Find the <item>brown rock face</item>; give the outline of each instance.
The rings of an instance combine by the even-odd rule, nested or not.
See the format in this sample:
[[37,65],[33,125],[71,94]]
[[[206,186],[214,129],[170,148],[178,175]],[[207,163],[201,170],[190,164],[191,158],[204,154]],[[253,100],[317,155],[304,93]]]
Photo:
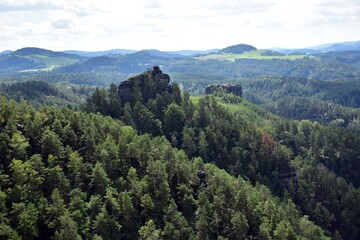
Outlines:
[[222,92],[226,93],[230,93],[240,97],[242,96],[242,86],[239,84],[214,84],[207,86],[205,89],[205,94],[212,94]]
[[169,75],[163,73],[159,66],[153,66],[152,68],[145,72],[136,76],[130,78],[120,83],[118,87],[118,91],[120,98],[122,102],[126,102],[134,100],[134,89],[138,86],[142,94],[150,92],[150,93],[143,97],[147,98],[151,97],[147,95],[154,95],[158,92],[167,91],[171,92],[171,86],[169,85],[170,79]]

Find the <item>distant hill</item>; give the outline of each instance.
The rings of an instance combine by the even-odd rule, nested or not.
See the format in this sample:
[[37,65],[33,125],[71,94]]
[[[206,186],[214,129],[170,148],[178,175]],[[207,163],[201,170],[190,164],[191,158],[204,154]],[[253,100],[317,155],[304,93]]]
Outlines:
[[1,55],[0,58],[0,71],[5,72],[18,71],[35,69],[42,68],[46,67],[46,65],[42,63],[38,63],[30,59],[18,56],[10,55],[11,54],[7,54],[5,55]]
[[180,58],[185,57],[181,55],[174,52],[167,52],[161,51],[154,49],[150,49],[146,50],[143,50],[139,52],[145,52],[152,56],[157,57],[165,58],[169,59],[176,58]]
[[97,57],[107,55],[112,55],[119,54],[123,55],[130,54],[136,52],[137,52],[137,50],[125,49],[112,49],[114,50],[96,51],[85,51],[69,50],[63,51],[63,53],[74,54],[85,57]]
[[30,47],[26,47],[12,52],[8,52],[8,54],[0,54],[0,71],[4,72],[29,71],[41,71],[45,70],[47,71],[59,67],[76,63],[84,59],[85,58],[74,54],[69,54],[61,52],[56,52],[49,50],[38,48]]
[[71,73],[74,72],[91,72],[95,71],[100,72],[105,72],[109,70],[110,69],[115,71],[116,70],[112,68],[117,65],[118,65],[118,60],[114,58],[112,58],[108,56],[97,56],[99,57],[94,57],[82,62],[81,62],[60,68],[56,71],[63,72]]
[[350,42],[346,42],[332,43],[320,45],[304,48],[293,49],[283,48],[270,48],[270,50],[274,50],[285,54],[291,54],[295,52],[300,52],[308,54],[312,54],[325,53],[335,51],[360,51],[360,41],[354,41]]
[[[166,51],[162,51],[155,49],[149,49],[147,50],[140,50],[143,51],[148,51],[150,54],[160,56],[167,57],[188,57],[203,54],[207,54],[217,52],[221,49],[198,50],[188,50]],[[84,57],[95,57],[109,55],[125,55],[132,54],[136,52],[140,52],[138,50],[126,49],[111,49],[113,50],[97,51],[84,51],[70,50],[62,51],[63,53],[72,54],[73,54]]]
[[14,55],[25,56],[38,55],[50,57],[65,57],[74,58],[78,59],[79,57],[78,55],[65,53],[61,52],[57,52],[45,49],[32,47],[25,47],[27,48],[22,48],[15,51],[10,54]]
[[339,51],[360,51],[360,41],[356,41],[358,42],[352,42],[336,43],[323,49],[322,48],[322,52]]
[[191,57],[189,56],[201,55],[206,54],[215,53],[221,50],[222,49],[210,49],[208,50],[187,50],[171,51],[167,51],[167,53],[173,53],[184,56],[188,56]]
[[242,54],[244,52],[253,50],[257,50],[258,49],[250,45],[244,44],[240,44],[236,45],[230,46],[220,50],[219,53],[225,53]]
[[[118,54],[122,55],[126,55],[138,52],[138,50],[126,49],[112,49],[114,50],[96,51],[84,51],[70,50],[62,51],[63,53],[74,54],[85,57],[95,57],[107,55],[114,55]],[[188,50],[168,51],[160,51],[155,49],[152,49],[148,50],[144,50],[156,55],[156,52],[160,52],[162,53],[171,55],[173,57],[184,56],[188,57],[189,56],[193,56],[201,54],[207,54],[215,52],[217,52],[221,49],[198,50]]]
[[306,48],[296,49],[277,48],[272,48],[268,50],[276,51],[280,53],[287,54],[287,55],[292,54],[298,53],[305,54],[317,54],[322,52],[319,50]]
[[154,65],[161,65],[169,62],[170,60],[183,58],[185,57],[178,54],[165,52],[157,50],[152,49],[150,50],[143,50],[128,54],[124,55],[108,55],[93,57],[84,61],[79,62],[76,64],[71,65],[60,68],[56,71],[63,72],[117,72],[130,74],[139,72]]
[[8,54],[12,52],[11,50],[5,50],[1,52],[0,51],[0,55]]
[[51,84],[41,81],[27,81],[23,82],[19,82],[8,85],[0,86],[0,94],[5,96],[10,99],[15,99],[13,100],[19,101],[22,99],[32,103],[34,106],[39,107],[46,105],[53,105],[62,106],[73,105],[77,105],[81,103],[83,99],[87,97],[86,95],[82,95],[79,91],[76,91],[76,87],[68,87],[66,88],[60,85]]
[[[89,52],[73,51],[59,52],[38,48],[30,47],[24,48],[5,54],[0,54],[0,74],[6,74],[33,71],[48,71],[55,70],[59,73],[79,73],[90,72],[105,73],[134,74],[142,71],[155,65],[159,65],[166,71],[173,71],[186,65],[187,67],[183,71],[189,71],[186,69],[193,69],[193,72],[199,72],[203,67],[206,73],[218,70],[219,64],[225,65],[228,70],[223,73],[227,75],[229,71],[235,76],[247,76],[277,74],[298,77],[317,77],[324,79],[336,78],[344,75],[343,72],[358,76],[358,70],[354,71],[353,68],[359,66],[359,58],[357,53],[353,53],[349,55],[337,51],[335,55],[327,56],[319,54],[323,51],[338,49],[345,49],[356,48],[360,42],[351,42],[349,43],[343,43],[331,44],[303,49],[290,49],[258,50],[253,46],[246,44],[240,44],[227,47],[216,52],[217,49],[201,51],[192,50],[174,51],[161,51],[154,49],[147,49],[139,51],[121,49],[98,52]],[[337,71],[338,67],[329,69],[329,71],[318,71],[318,62],[311,62],[316,59],[320,58],[328,64],[333,64],[336,62],[346,64],[339,67],[345,71]],[[280,61],[275,63],[276,58],[278,60],[302,60],[304,61],[292,63]],[[212,69],[210,61],[216,61],[216,70]],[[92,55],[107,54],[94,57],[84,57]],[[317,54],[317,56],[307,56],[307,54]],[[326,59],[330,57],[334,60],[330,62]],[[272,60],[271,64],[267,61],[263,60]],[[297,67],[299,62],[302,67]],[[203,63],[202,60],[210,60]],[[278,69],[282,69],[280,74]]]
[[[154,65],[160,65],[167,64],[171,60],[173,55],[153,50],[143,50],[131,54],[123,55],[116,55],[102,56],[91,58],[85,61],[80,62],[76,64],[71,65],[60,68],[56,71],[63,72],[104,72],[115,72],[120,73],[131,74],[139,72]],[[178,58],[180,56],[176,55]]]

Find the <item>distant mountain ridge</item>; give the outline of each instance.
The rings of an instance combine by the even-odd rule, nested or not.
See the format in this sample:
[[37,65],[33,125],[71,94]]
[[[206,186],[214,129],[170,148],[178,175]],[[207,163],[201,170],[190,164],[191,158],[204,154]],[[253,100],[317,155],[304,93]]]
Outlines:
[[10,54],[14,55],[23,56],[36,55],[40,55],[50,57],[64,57],[79,58],[79,55],[66,53],[53,51],[45,49],[33,47],[25,47],[12,52]]
[[[176,50],[162,51],[155,49],[145,49],[141,50],[127,49],[113,49],[101,51],[81,51],[75,50],[53,51],[45,49],[34,47],[26,47],[16,50],[17,51],[5,50],[0,52],[0,55],[9,54],[15,52],[20,55],[27,54],[33,54],[40,53],[49,56],[53,56],[54,52],[57,55],[62,53],[64,54],[77,55],[83,57],[94,57],[108,55],[126,55],[141,51],[149,51],[152,55],[156,55],[156,52],[166,53],[170,55],[193,56],[201,54],[206,54],[218,52],[224,52],[241,53],[245,51],[258,50],[254,46],[246,44],[239,44],[227,47],[221,49],[217,48],[205,50]],[[265,48],[267,49],[276,51],[282,53],[289,54],[295,52],[304,52],[308,54],[314,54],[322,52],[337,51],[355,51],[360,50],[360,41],[351,41],[347,42],[338,42],[302,48],[284,48],[280,47],[276,48]]]
[[37,63],[33,60],[18,56],[14,55],[7,54],[3,54],[0,58],[0,71],[8,72],[19,71],[25,70],[42,68],[46,67],[46,65],[42,63]]
[[356,41],[358,42],[351,42],[337,43],[327,47],[321,51],[327,51],[325,52],[334,51],[349,51],[360,50],[360,41]]
[[201,50],[186,50],[170,51],[166,51],[169,53],[173,53],[178,54],[184,56],[193,56],[197,55],[206,54],[217,52],[221,49],[215,48],[217,49]]
[[0,55],[8,54],[12,52],[11,50],[5,50],[1,52],[0,51]]
[[198,50],[188,50],[166,51],[162,51],[155,49],[134,50],[130,49],[112,49],[114,50],[96,51],[85,51],[69,50],[63,51],[61,52],[72,54],[74,54],[85,57],[95,57],[107,55],[118,55],[116,54],[125,55],[132,54],[137,52],[144,51],[150,52],[153,55],[160,55],[157,53],[161,52],[161,56],[164,56],[164,54],[173,55],[171,56],[177,57],[181,56],[186,57],[194,56],[200,54],[206,54],[214,52],[218,52],[220,49]]
[[76,50],[54,51],[40,48],[32,47],[25,47],[14,51],[8,50],[0,51],[0,55],[11,54],[11,53],[22,56],[35,55],[41,55],[53,57],[56,56],[63,56],[68,57],[70,54],[72,57],[77,56],[88,58],[95,57],[115,55],[127,55],[135,53],[144,51],[149,53],[150,55],[155,56],[167,58],[188,57],[204,54],[208,54],[210,53],[217,52],[221,49],[218,48],[206,50],[182,50],[166,51],[162,51],[155,49],[145,49],[141,50],[127,49],[115,49],[100,51],[80,51]]
[[0,71],[9,73],[11,72],[26,71],[24,72],[33,71],[48,71],[53,69],[59,67],[76,63],[83,60],[84,57],[79,56],[79,55],[63,53],[64,52],[57,52],[45,49],[33,47],[27,47],[12,51],[4,51],[0,56]]
[[[173,53],[169,52],[166,52],[154,49],[149,49],[147,50],[142,50],[138,52],[139,53],[144,52],[142,53],[147,53],[151,56],[165,58],[169,58],[167,59],[174,58],[178,58],[185,57],[174,52]],[[135,54],[137,54],[136,53],[132,53]]]
[[[325,60],[329,58],[328,53],[336,61],[347,64],[352,68],[358,66],[359,60],[355,51],[360,51],[360,41],[319,45],[313,47],[298,49],[260,49],[248,44],[239,44],[226,47],[222,49],[196,50],[162,51],[155,49],[145,49],[140,51],[129,49],[116,49],[104,51],[96,51],[92,52],[71,50],[65,51],[55,51],[34,47],[26,47],[13,51],[7,50],[0,53],[0,73],[9,74],[23,72],[50,71],[63,72],[107,72],[127,74],[133,74],[156,65],[162,66],[165,70],[176,69],[183,64],[191,64],[186,68],[191,68],[192,63],[200,60],[231,61],[244,61],[248,64],[259,66],[264,64],[263,60],[290,60],[301,59],[315,54]],[[269,69],[264,72],[267,73],[277,70]],[[232,68],[236,69],[241,66],[233,66],[230,64]],[[347,56],[351,52],[355,57]],[[253,72],[252,66],[249,72]],[[185,69],[180,71],[188,71]],[[280,64],[287,64],[283,62]]]
[[308,54],[327,53],[327,52],[338,51],[360,51],[360,41],[353,41],[349,42],[344,42],[332,43],[320,45],[313,46],[311,47],[294,49],[296,48],[268,48],[271,50],[277,51],[286,54],[290,54],[296,52],[300,52]]
[[74,54],[85,57],[97,57],[107,55],[114,55],[119,54],[124,55],[133,53],[138,51],[139,50],[125,49],[111,49],[113,50],[97,51],[84,51],[70,50],[62,51],[62,52],[70,54]]

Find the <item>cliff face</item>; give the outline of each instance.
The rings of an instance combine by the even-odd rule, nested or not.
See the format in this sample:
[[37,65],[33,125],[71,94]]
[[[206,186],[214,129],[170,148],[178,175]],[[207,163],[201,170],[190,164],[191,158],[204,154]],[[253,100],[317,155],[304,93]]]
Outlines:
[[222,92],[226,93],[230,93],[240,97],[242,96],[242,86],[239,84],[214,84],[207,86],[205,89],[205,94],[212,94]]
[[143,97],[145,101],[150,98],[155,98],[156,94],[165,91],[171,92],[173,88],[169,84],[170,80],[170,76],[162,72],[158,66],[154,66],[154,67],[143,73],[128,79],[120,83],[118,90],[119,95],[122,102],[126,102],[134,100],[134,95],[135,91],[139,90]]

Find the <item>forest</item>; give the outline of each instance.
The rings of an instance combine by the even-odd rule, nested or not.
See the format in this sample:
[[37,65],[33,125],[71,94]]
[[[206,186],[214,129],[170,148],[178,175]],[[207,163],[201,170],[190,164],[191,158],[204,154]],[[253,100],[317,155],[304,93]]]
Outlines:
[[[299,58],[292,59],[292,54],[287,55],[267,50],[259,50],[249,45],[241,44],[222,49],[218,52],[192,56],[185,56],[174,53],[151,50],[144,50],[137,52],[90,57],[33,48],[25,48],[6,54],[1,55],[0,60],[5,62],[10,58],[22,58],[20,60],[0,65],[4,66],[4,70],[0,70],[0,90],[8,97],[19,100],[21,95],[24,99],[31,99],[27,96],[42,94],[36,93],[22,92],[26,87],[15,85],[25,82],[42,81],[53,85],[61,94],[66,96],[63,105],[57,96],[47,95],[47,101],[41,100],[39,106],[44,103],[53,103],[59,106],[69,104],[75,106],[83,102],[96,87],[103,88],[140,73],[153,64],[161,65],[163,70],[170,74],[173,82],[177,83],[182,90],[186,90],[192,95],[202,95],[207,85],[217,83],[231,83],[242,84],[244,91],[244,97],[254,103],[262,105],[268,110],[289,119],[317,121],[325,125],[335,125],[345,128],[356,129],[359,121],[357,115],[360,99],[359,71],[360,57],[359,51],[345,51],[318,53],[313,54],[295,53]],[[268,58],[258,58],[250,59],[252,52],[260,55],[274,55],[274,59]],[[40,64],[39,70],[20,63],[31,60],[35,65]],[[221,54],[231,57],[227,60],[210,58]],[[284,58],[275,58],[279,55]],[[31,87],[26,91],[32,91]],[[77,96],[79,92],[81,97]]]
[[[223,93],[197,97],[192,97],[173,83],[170,92],[158,84],[155,78],[149,77],[143,87],[136,83],[132,91],[133,100],[122,102],[118,92],[118,86],[112,83],[106,88],[97,88],[92,92],[86,92],[86,101],[75,106],[63,103],[56,107],[52,102],[32,105],[30,99],[10,99],[23,84],[8,85],[7,96],[1,97],[0,108],[1,189],[0,194],[1,217],[0,234],[2,239],[223,239],[358,239],[360,209],[357,204],[360,200],[358,162],[360,138],[359,133],[333,124],[326,126],[308,120],[294,121],[277,116],[243,98]],[[52,85],[31,81],[30,86],[49,95],[64,98],[56,92]]]
[[[232,239],[357,239],[360,234],[360,161],[360,111],[359,59],[357,52],[324,53],[295,60],[282,60],[240,59],[232,61],[169,57],[160,52],[154,59],[148,51],[127,55],[87,58],[77,58],[79,62],[49,71],[17,72],[8,69],[0,75],[0,239]],[[208,84],[235,83],[243,85],[243,98],[222,91],[204,96],[202,91]],[[160,61],[164,72],[169,73],[172,80],[167,87],[139,61],[150,63]],[[136,76],[131,91],[131,100],[122,101],[118,87],[119,81]]]

